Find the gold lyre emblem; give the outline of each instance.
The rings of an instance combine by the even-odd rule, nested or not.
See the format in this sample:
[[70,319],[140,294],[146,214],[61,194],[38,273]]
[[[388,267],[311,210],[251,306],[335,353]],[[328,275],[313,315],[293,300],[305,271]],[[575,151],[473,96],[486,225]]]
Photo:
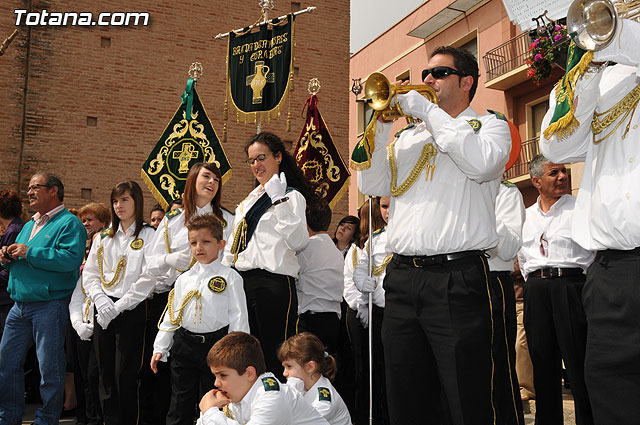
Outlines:
[[252,104],[258,104],[262,103],[262,94],[267,82],[272,83],[275,81],[275,76],[273,72],[270,72],[270,67],[264,64],[264,61],[256,61],[255,64],[254,73],[246,77],[246,85],[251,87],[253,92]]
[[179,166],[178,172],[182,174],[189,172],[189,164],[190,160],[198,157],[198,152],[194,150],[194,146],[190,143],[183,143],[181,152],[173,152],[172,158],[178,160],[180,165]]
[[224,278],[220,276],[216,276],[216,277],[211,278],[208,283],[208,287],[212,292],[217,293],[221,293],[225,290],[227,286],[227,282]]
[[131,242],[130,247],[134,250],[139,250],[143,247],[144,243],[143,239],[139,238],[137,238]]

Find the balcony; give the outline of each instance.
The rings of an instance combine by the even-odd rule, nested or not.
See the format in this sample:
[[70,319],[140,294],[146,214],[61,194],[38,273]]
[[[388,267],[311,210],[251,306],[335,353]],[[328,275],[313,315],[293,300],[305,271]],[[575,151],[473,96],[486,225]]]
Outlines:
[[516,162],[509,170],[504,173],[503,178],[507,179],[515,183],[519,181],[528,179],[529,167],[529,163],[534,157],[540,153],[539,144],[539,137],[535,137],[522,142],[520,156]]
[[527,72],[528,68],[526,64],[529,46],[531,42],[528,31],[511,39],[486,53],[483,58],[484,65],[486,72],[486,78],[485,87],[500,90],[505,90],[514,86],[527,80]]

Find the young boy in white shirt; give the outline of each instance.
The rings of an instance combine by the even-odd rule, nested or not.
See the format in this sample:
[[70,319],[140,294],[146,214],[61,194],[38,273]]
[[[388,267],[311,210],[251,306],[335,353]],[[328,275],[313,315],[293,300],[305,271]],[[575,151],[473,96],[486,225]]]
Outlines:
[[234,332],[225,336],[212,347],[207,357],[207,362],[216,378],[215,383],[216,389],[209,391],[200,402],[201,415],[196,425],[223,425],[238,424],[253,425],[257,424],[290,425],[328,425],[327,421],[294,389],[278,381],[272,373],[267,372],[260,342],[254,337],[244,332]]
[[242,278],[234,270],[215,261],[225,244],[222,227],[218,218],[211,214],[195,217],[187,226],[189,241],[193,257],[198,261],[191,269],[178,277],[174,288],[169,295],[167,307],[154,343],[151,368],[156,374],[158,361],[166,361],[168,356],[173,358],[170,366],[172,392],[166,425],[192,425],[196,415],[194,407],[198,399],[209,389],[213,388],[213,377],[205,360],[210,347],[230,331],[249,331],[248,316]]

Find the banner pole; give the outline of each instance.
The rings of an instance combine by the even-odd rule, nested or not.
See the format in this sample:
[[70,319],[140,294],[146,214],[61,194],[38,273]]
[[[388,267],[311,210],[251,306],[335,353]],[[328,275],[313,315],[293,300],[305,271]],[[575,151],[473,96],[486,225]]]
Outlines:
[[[306,8],[293,13],[294,17],[305,13],[312,12],[318,8],[314,6],[310,6]],[[232,32],[242,32],[250,30],[267,22],[261,22],[259,23],[253,24],[247,27],[234,30]],[[220,33],[213,38],[215,39],[221,39],[229,36],[230,32],[225,33]],[[277,18],[275,18],[269,21],[273,24],[275,20],[277,22],[282,20],[289,15],[284,15]]]
[[[369,325],[368,334],[369,356],[369,424],[373,425],[373,330],[373,292],[368,293],[368,305]],[[369,277],[373,277],[373,258],[372,253],[373,249],[372,244],[373,229],[372,218],[372,206],[373,208],[372,196],[369,196],[369,234],[368,238],[369,246],[368,258],[369,262],[368,271]]]

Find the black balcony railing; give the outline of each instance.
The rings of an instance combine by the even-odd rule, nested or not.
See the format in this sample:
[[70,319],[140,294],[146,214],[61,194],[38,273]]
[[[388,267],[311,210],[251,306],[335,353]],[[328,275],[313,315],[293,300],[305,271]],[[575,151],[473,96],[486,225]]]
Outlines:
[[516,178],[529,173],[529,163],[536,155],[540,153],[539,144],[539,137],[535,137],[522,142],[520,156],[516,162],[508,171],[504,173],[504,178],[509,179]]
[[511,39],[486,53],[483,58],[484,65],[487,75],[486,81],[490,81],[515,69],[525,64],[528,56],[528,49],[531,42],[528,31]]

